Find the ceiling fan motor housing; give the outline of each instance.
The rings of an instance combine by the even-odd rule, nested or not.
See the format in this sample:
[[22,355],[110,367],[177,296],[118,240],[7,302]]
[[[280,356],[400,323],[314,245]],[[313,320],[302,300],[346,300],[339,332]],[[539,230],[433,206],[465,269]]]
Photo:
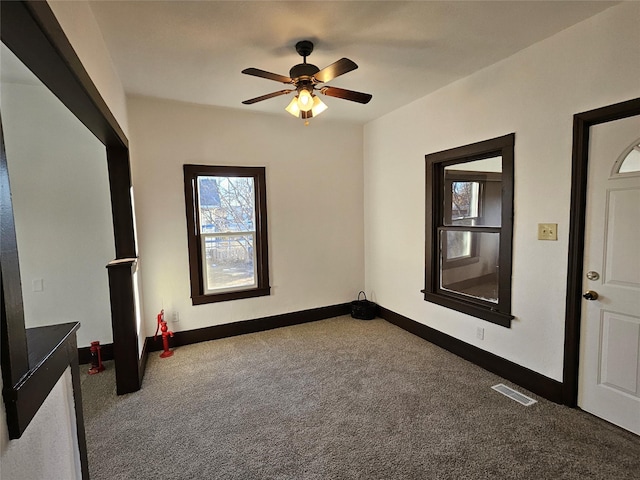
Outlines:
[[295,47],[297,52],[300,56],[306,57],[310,55],[314,49],[314,45],[311,41],[307,40],[303,40],[298,42],[297,42]]
[[306,58],[313,50],[314,46],[312,42],[307,40],[303,40],[296,43],[296,50],[303,58],[303,63],[298,64],[291,68],[289,74],[290,78],[294,79],[297,88],[304,87],[312,84],[313,82],[312,77],[321,70],[318,67],[314,65],[306,63]]
[[293,79],[306,79],[311,80],[312,76],[319,72],[319,68],[317,66],[310,64],[304,63],[296,65],[290,69],[289,76]]

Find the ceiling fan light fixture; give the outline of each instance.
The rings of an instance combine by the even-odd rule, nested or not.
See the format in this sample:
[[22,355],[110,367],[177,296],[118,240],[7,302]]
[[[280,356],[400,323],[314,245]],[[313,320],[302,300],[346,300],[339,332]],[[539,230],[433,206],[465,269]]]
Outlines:
[[306,112],[312,109],[314,104],[313,96],[309,91],[302,87],[299,92],[297,99],[297,103],[300,110]]
[[328,82],[342,75],[358,68],[357,64],[347,58],[343,58],[322,69],[314,65],[307,63],[306,59],[313,50],[313,42],[306,40],[296,43],[296,50],[303,59],[303,63],[295,65],[290,69],[288,77],[252,67],[244,69],[241,73],[279,82],[291,86],[295,89],[285,89],[243,101],[244,105],[249,105],[293,92],[297,92],[296,96],[291,101],[285,110],[292,115],[304,119],[306,125],[309,119],[322,113],[327,107],[313,92],[317,90],[325,95],[363,104],[367,104],[372,99],[372,95],[360,92],[327,86],[317,87],[316,85]]
[[300,109],[298,105],[298,98],[297,96],[293,98],[289,104],[285,109],[287,112],[296,117],[298,117],[300,113]]

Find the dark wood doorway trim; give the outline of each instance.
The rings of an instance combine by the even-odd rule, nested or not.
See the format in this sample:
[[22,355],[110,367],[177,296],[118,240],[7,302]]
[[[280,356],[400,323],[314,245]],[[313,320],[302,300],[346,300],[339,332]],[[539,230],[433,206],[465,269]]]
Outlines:
[[[47,2],[39,1],[0,2],[0,34],[3,42],[105,146],[109,174],[116,259],[136,256],[132,207],[130,193],[131,181],[129,159],[128,141],[118,123],[79,59]],[[35,381],[28,359],[34,353],[29,341],[29,329],[25,329],[18,263],[18,249],[9,250],[3,241],[1,270],[2,357],[3,395],[5,399],[16,399],[11,410],[7,410],[7,423],[11,425],[10,413],[22,416],[22,427],[11,434],[11,438],[19,437],[37,409],[33,404],[35,397],[20,395],[21,389],[28,387],[40,391],[38,398],[46,399],[48,382]],[[140,365],[144,365],[144,359],[138,360],[136,330],[129,327],[126,339],[114,334],[115,362],[120,358],[133,358],[122,370],[127,372],[125,378],[115,380],[139,388],[141,377]],[[13,232],[13,211],[3,203],[2,232]],[[112,316],[112,323],[135,325],[135,318]],[[111,295],[112,311],[114,303],[118,304],[129,301],[116,293]],[[135,343],[135,355],[125,355],[117,348],[130,348]],[[0,168],[0,180],[8,184],[7,168]],[[53,375],[54,369],[44,368],[41,370]],[[73,364],[77,365],[77,348]],[[132,334],[136,342],[129,341]],[[9,195],[8,187],[3,193]]]
[[588,167],[590,127],[596,125],[633,116],[640,114],[640,98],[630,100],[574,115],[573,128],[572,172],[568,268],[566,303],[563,386],[563,404],[573,407],[577,406],[579,352],[581,319],[583,266]]

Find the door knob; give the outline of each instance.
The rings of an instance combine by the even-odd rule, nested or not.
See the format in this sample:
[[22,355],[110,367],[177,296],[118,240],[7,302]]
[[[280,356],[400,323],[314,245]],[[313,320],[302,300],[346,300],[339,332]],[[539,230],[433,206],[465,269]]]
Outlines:
[[587,300],[596,300],[598,297],[598,293],[594,291],[590,290],[588,290],[583,294],[583,298],[584,298]]

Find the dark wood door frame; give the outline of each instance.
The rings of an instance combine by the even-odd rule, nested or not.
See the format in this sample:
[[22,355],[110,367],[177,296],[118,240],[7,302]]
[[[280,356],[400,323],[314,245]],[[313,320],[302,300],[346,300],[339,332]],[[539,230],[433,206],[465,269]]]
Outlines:
[[566,303],[563,387],[563,404],[573,407],[577,406],[579,353],[582,303],[582,291],[585,230],[590,127],[596,125],[633,116],[640,115],[640,98],[630,100],[574,115],[573,128],[572,172],[569,242],[568,269]]
[[[109,176],[116,259],[135,257],[136,251],[130,190],[131,186],[128,141],[123,131],[82,64],[48,4],[42,1],[2,1],[0,5],[0,34],[2,41],[42,82],[105,146]],[[19,270],[19,257],[14,235],[13,240],[1,243],[0,254],[2,333],[1,338],[3,393],[6,402],[16,399],[11,410],[7,409],[7,421],[10,426],[14,419],[8,417],[14,414],[29,419],[21,423],[25,428],[37,409],[32,408],[35,401],[33,394],[28,398],[19,394],[23,389],[32,385],[40,392],[38,408],[49,392],[45,386],[52,382],[41,382],[34,380],[29,362],[33,350],[28,340],[29,329],[25,330]],[[112,315],[112,323],[125,324],[130,328],[117,330],[126,334],[118,336],[114,331],[114,355],[124,374],[115,379],[121,394],[139,389],[144,367],[144,355],[138,360],[136,320],[132,315],[117,317]],[[4,162],[0,162],[0,182],[3,186],[2,218],[1,227],[2,236],[9,238],[14,231],[13,211],[4,197],[10,198],[8,173]],[[112,292],[111,299],[112,308],[127,303],[132,296]],[[10,437],[17,438],[22,434],[22,427]],[[43,368],[53,376],[52,368]]]

